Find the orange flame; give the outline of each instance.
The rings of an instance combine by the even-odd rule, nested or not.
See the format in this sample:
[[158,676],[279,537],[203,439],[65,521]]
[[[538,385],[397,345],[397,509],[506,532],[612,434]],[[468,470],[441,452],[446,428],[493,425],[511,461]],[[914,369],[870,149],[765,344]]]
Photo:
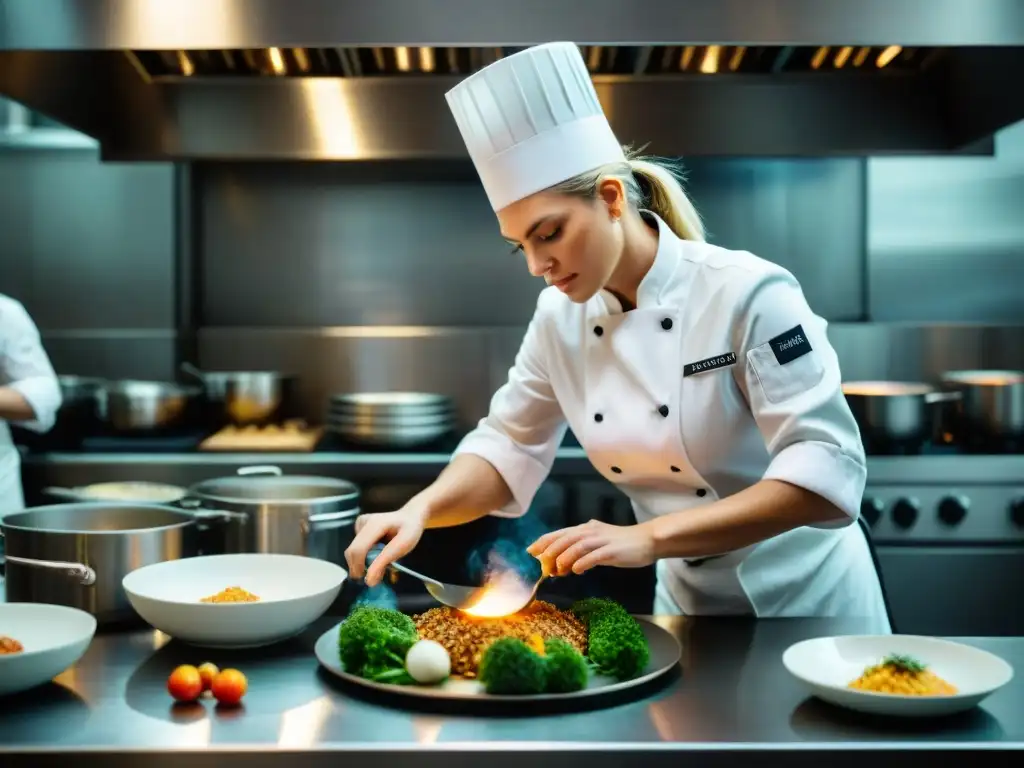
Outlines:
[[529,583],[508,563],[502,558],[492,553],[489,559],[488,573],[483,584],[474,596],[472,603],[461,609],[465,613],[478,617],[495,618],[508,616],[519,611],[531,594],[533,585]]

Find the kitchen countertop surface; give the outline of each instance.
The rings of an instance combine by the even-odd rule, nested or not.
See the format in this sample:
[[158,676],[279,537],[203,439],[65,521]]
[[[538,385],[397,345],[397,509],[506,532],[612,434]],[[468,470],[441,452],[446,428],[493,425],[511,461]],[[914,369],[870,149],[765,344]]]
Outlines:
[[[249,465],[275,465],[287,473],[338,475],[357,478],[368,473],[378,480],[393,478],[421,478],[432,480],[450,460],[450,452],[426,451],[315,451],[306,453],[244,452],[95,452],[77,451],[30,453],[22,459],[27,483],[77,485],[103,481],[146,480],[185,484],[233,473],[238,468]],[[929,454],[904,456],[867,456],[868,474],[872,484],[905,485],[934,482],[938,479],[947,484],[972,485],[990,483],[1019,485],[1024,472],[1024,455]],[[567,445],[559,449],[552,475],[559,477],[592,477],[598,475],[581,447]]]
[[[680,670],[650,687],[581,712],[531,705],[494,708],[428,702],[415,705],[345,684],[320,670],[312,651],[317,637],[340,620],[334,610],[297,639],[265,650],[209,651],[187,647],[151,630],[99,633],[82,661],[45,688],[0,701],[0,764],[5,768],[58,765],[166,768],[262,768],[266,766],[338,767],[365,764],[434,768],[488,764],[488,768],[560,766],[571,760],[599,768],[638,758],[646,765],[745,765],[785,759],[789,766],[906,765],[908,750],[924,750],[930,766],[982,761],[986,765],[1019,763],[1024,744],[1024,677],[1019,676],[972,712],[938,721],[879,720],[839,710],[809,698],[783,668],[780,655],[789,644],[814,636],[859,633],[858,622],[830,620],[764,620],[656,617],[655,622],[675,633],[684,647]],[[243,709],[221,712],[209,704],[177,709],[163,686],[175,665],[208,661],[241,669],[251,682]],[[965,641],[997,653],[1019,670],[1024,669],[1024,638],[972,638]]]

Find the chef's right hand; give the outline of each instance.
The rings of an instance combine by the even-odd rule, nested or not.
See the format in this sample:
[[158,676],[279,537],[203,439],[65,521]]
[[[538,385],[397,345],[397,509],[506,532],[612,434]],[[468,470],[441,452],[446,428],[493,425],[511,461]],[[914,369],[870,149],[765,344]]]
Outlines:
[[[373,587],[380,583],[388,566],[414,549],[425,530],[426,514],[416,506],[408,505],[398,511],[363,515],[356,519],[355,527],[356,535],[345,553],[351,579],[362,578],[367,587]],[[376,557],[368,570],[366,567],[366,559],[369,552],[374,546],[383,541],[387,541],[382,553]]]

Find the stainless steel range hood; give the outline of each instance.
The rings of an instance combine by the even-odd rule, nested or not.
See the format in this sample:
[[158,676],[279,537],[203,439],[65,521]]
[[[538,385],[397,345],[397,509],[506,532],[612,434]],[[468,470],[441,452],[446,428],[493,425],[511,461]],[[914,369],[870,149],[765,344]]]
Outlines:
[[988,152],[994,132],[1024,117],[1024,5],[1016,0],[516,0],[97,0],[0,0],[0,93],[99,140],[106,160],[222,159],[350,160],[465,157],[464,150],[442,94],[463,76],[528,44],[570,38],[582,45],[600,97],[619,137],[667,155],[824,155]]

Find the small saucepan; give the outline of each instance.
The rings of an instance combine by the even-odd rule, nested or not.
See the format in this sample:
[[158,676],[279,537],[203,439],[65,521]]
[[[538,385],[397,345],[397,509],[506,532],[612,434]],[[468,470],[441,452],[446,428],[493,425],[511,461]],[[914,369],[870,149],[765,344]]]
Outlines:
[[1024,440],[1024,372],[1008,370],[967,370],[946,372],[940,376],[943,389],[960,394],[960,401],[949,422],[950,430],[960,441],[997,442]]
[[214,418],[239,426],[274,424],[291,415],[297,377],[274,371],[202,371],[188,363],[183,363],[180,370],[202,382],[208,405]]
[[931,439],[937,430],[938,419],[934,406],[960,399],[959,391],[942,391],[928,383],[876,381],[858,381],[843,383],[843,391],[861,431],[863,441],[870,447],[888,447],[893,446],[918,447]]
[[177,429],[190,424],[202,392],[200,387],[189,387],[167,382],[126,380],[106,382],[98,391],[99,414],[106,428],[118,433],[145,432],[155,430]]

